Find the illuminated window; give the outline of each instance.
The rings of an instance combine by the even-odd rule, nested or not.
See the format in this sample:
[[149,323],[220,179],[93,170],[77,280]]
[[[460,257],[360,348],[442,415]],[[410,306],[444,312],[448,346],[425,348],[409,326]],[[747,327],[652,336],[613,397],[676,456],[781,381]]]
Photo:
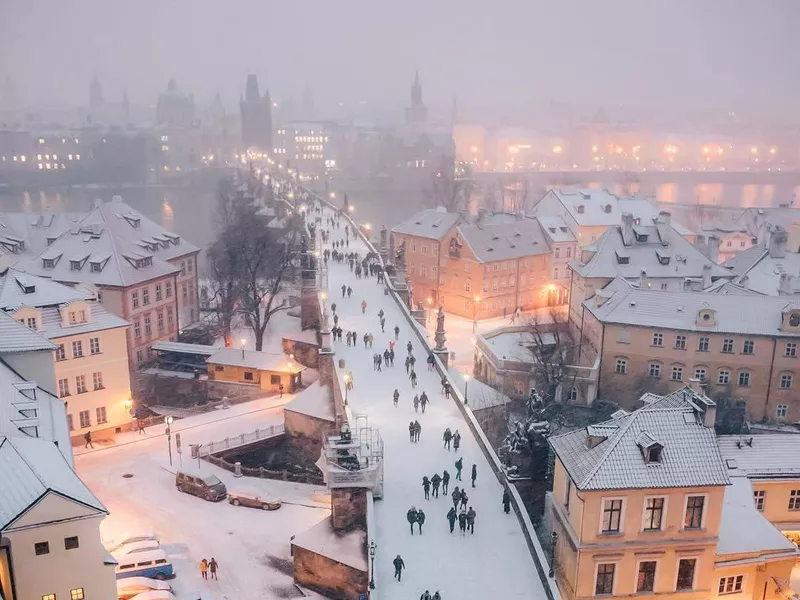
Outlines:
[[70,591],[70,600],[84,600],[85,596],[84,595],[84,589],[82,588],[75,588]]

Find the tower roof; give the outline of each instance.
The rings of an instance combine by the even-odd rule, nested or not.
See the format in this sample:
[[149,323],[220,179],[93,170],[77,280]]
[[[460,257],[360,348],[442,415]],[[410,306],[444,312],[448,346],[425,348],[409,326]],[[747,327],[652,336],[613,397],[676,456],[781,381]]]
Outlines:
[[249,102],[254,102],[260,100],[260,95],[258,82],[256,74],[250,74],[247,78],[245,94],[245,100]]

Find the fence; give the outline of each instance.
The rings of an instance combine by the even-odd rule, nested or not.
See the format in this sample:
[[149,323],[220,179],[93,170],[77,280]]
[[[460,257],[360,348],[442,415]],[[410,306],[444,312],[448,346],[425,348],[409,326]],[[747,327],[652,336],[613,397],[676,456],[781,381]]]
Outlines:
[[227,437],[223,440],[208,443],[199,445],[197,451],[197,456],[203,458],[221,451],[233,449],[262,440],[270,439],[284,434],[284,424],[272,425],[266,429],[256,429],[255,431],[232,437]]

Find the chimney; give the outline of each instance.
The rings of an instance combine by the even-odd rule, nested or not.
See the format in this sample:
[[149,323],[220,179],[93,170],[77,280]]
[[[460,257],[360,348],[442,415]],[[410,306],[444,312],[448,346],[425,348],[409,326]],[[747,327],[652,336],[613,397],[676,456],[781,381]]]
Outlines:
[[770,258],[785,258],[786,254],[786,249],[788,238],[787,232],[781,226],[777,226],[771,230],[770,229],[768,247]]
[[94,201],[94,208],[100,208],[103,204],[103,200],[99,198],[96,198]]
[[707,257],[716,263],[720,262],[719,261],[719,256],[720,238],[710,234],[707,238]]
[[697,394],[704,394],[703,384],[701,379],[695,378],[690,378],[688,381],[689,387]]
[[781,296],[788,296],[792,295],[793,291],[793,278],[791,274],[785,273],[781,273],[779,279],[778,294]]
[[702,287],[705,291],[712,283],[711,278],[711,274],[712,266],[707,263],[703,265],[702,274]]
[[621,233],[624,246],[631,246],[633,242],[633,227],[634,219],[632,213],[623,213],[622,218]]
[[739,283],[740,286],[745,289],[749,289],[749,275],[745,275],[740,278]]
[[663,246],[669,246],[669,238],[671,226],[671,213],[661,210],[656,221],[656,226],[660,241]]
[[642,269],[640,273],[639,284],[639,288],[643,290],[647,289],[647,274],[646,270]]

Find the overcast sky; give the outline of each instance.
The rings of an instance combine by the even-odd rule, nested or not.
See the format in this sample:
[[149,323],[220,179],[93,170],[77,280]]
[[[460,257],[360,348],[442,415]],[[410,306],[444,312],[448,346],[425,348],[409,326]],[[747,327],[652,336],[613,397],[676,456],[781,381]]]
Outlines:
[[20,100],[42,104],[86,104],[92,73],[99,76],[107,99],[118,99],[126,87],[132,103],[153,104],[171,75],[203,105],[219,90],[229,110],[242,89],[247,72],[255,72],[276,98],[299,97],[309,83],[317,103],[366,101],[386,105],[405,104],[415,68],[419,68],[428,103],[448,106],[455,94],[462,105],[522,105],[553,100],[613,108],[622,105],[667,112],[706,107],[747,109],[788,115],[800,98],[796,29],[800,21],[799,0],[748,1],[734,0],[585,0],[401,0],[0,0],[0,78],[11,75]]

